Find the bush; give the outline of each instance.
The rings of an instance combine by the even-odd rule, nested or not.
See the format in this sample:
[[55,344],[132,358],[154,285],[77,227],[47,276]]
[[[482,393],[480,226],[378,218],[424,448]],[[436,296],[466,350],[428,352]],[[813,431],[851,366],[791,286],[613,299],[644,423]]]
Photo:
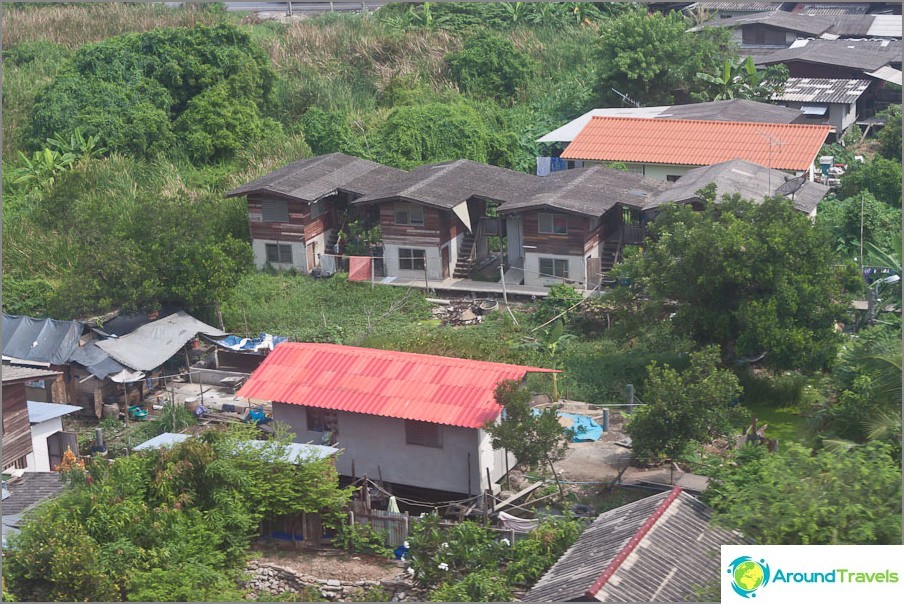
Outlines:
[[902,168],[900,158],[894,160],[875,155],[873,159],[862,165],[855,163],[851,166],[851,170],[841,177],[841,187],[837,195],[841,198],[847,198],[855,196],[867,191],[873,194],[875,198],[893,207],[900,208],[902,201]]
[[482,34],[468,39],[460,51],[451,53],[445,58],[453,79],[462,91],[477,96],[510,100],[521,86],[533,76],[536,66],[532,59],[517,49],[509,39],[496,35]]
[[354,137],[347,119],[343,114],[336,112],[326,112],[317,107],[312,107],[301,118],[302,128],[306,141],[315,155],[319,155],[336,152],[341,152],[353,155],[362,155],[361,150],[354,143]]
[[[539,325],[548,321],[571,308],[583,300],[583,296],[573,287],[566,284],[561,283],[550,286],[548,295],[539,301],[534,317]],[[570,322],[571,316],[565,314],[562,318],[567,325]],[[571,312],[578,313],[577,308]]]
[[394,554],[393,550],[385,545],[389,536],[387,531],[376,530],[370,526],[354,522],[344,521],[338,527],[332,542],[336,546],[347,550],[351,552],[375,554],[383,557],[392,558]]
[[431,593],[431,601],[438,602],[505,602],[512,601],[514,596],[507,584],[505,574],[496,569],[484,569],[469,574],[459,581],[451,584],[444,583]]
[[902,158],[902,114],[900,105],[893,105],[879,115],[885,120],[885,125],[879,133],[878,137],[880,144],[880,153],[886,158],[896,161],[900,163]]

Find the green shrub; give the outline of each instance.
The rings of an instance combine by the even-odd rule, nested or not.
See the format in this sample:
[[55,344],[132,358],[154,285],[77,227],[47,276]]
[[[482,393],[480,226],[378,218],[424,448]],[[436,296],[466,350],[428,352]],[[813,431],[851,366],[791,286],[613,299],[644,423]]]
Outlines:
[[514,596],[507,583],[505,574],[497,569],[484,569],[468,574],[462,579],[454,583],[443,583],[431,593],[431,601],[440,602],[503,602],[512,601]]
[[355,522],[344,521],[338,526],[332,544],[352,552],[363,553],[370,553],[389,558],[394,556],[393,550],[385,544],[389,537],[388,531],[375,529],[370,526]]
[[518,50],[510,40],[498,35],[482,34],[467,39],[461,51],[448,54],[445,59],[453,79],[462,91],[477,96],[504,99],[511,99],[520,87],[532,77],[537,67],[530,57]]

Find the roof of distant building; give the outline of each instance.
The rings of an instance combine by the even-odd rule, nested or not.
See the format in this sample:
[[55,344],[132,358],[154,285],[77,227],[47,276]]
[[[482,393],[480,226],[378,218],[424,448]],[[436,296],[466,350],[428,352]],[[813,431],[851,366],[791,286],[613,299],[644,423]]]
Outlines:
[[845,2],[843,3],[799,3],[793,7],[791,12],[799,14],[814,15],[856,15],[867,14],[870,10],[872,5],[869,3],[852,3]]
[[406,172],[367,160],[339,153],[332,153],[296,161],[227,193],[226,197],[240,196],[256,193],[266,193],[287,198],[301,200],[311,203],[342,190],[357,195],[365,195],[389,180],[394,180]]
[[693,4],[690,8],[700,7],[708,11],[717,11],[721,10],[728,11],[779,11],[784,3],[780,2],[744,2],[722,1],[701,1]]
[[27,401],[27,407],[29,421],[32,425],[81,411],[82,407],[72,405],[31,401]]
[[699,26],[690,29],[689,31],[697,31],[704,28],[717,27],[738,27],[750,25],[766,25],[780,29],[806,34],[812,36],[818,36],[830,30],[835,23],[835,19],[827,17],[800,15],[782,11],[769,11],[737,16],[725,19],[712,19]]
[[[779,188],[794,178],[779,170],[770,170],[765,166],[742,160],[732,160],[690,170],[679,178],[672,187],[663,191],[646,207],[656,207],[668,202],[684,203],[699,200],[698,191],[710,183],[716,183],[716,201],[720,200],[724,194],[732,195],[738,192],[742,198],[761,202],[765,196],[779,194]],[[807,214],[811,213],[830,190],[827,186],[807,180],[799,176],[798,187],[792,194],[785,195],[791,199],[795,208]]]
[[792,123],[801,116],[799,110],[743,99],[733,99],[721,101],[665,106],[634,108],[599,108],[590,111],[539,138],[537,142],[571,142],[592,117],[630,117],[634,118],[695,120],[777,123]]
[[739,533],[710,525],[712,510],[677,487],[671,491],[651,496],[606,512],[597,518],[555,564],[526,595],[524,601],[563,601],[586,600],[640,602],[679,602],[694,599],[694,588],[710,583],[719,575],[719,546],[746,543]]
[[40,319],[24,316],[9,315],[4,313],[2,319],[2,355],[21,361],[32,361],[57,365],[67,364],[76,350],[83,330],[83,324],[77,321],[63,321],[46,318]]
[[900,53],[896,57],[890,52],[885,52],[877,50],[865,50],[857,47],[856,41],[838,40],[836,41],[825,41],[821,44],[808,43],[802,46],[792,47],[772,53],[755,61],[756,65],[767,65],[793,62],[797,61],[860,70],[867,72],[876,70],[895,61],[900,62]]
[[803,171],[808,170],[831,128],[823,125],[778,124],[663,119],[609,118],[594,117],[560,156],[565,159],[701,166],[736,159],[743,159],[778,169]]
[[270,353],[237,394],[242,398],[295,404],[304,406],[471,428],[478,428],[497,418],[503,408],[494,399],[495,386],[505,379],[521,380],[528,372],[553,372],[548,369],[393,351],[328,344],[287,342],[279,345]]
[[26,367],[10,365],[4,363],[0,372],[2,375],[2,383],[11,383],[21,381],[28,381],[41,380],[45,378],[58,376],[61,372],[49,370],[30,367]]
[[854,104],[867,89],[871,83],[869,80],[853,79],[792,78],[788,78],[781,93],[773,95],[772,99],[776,101],[829,103]]

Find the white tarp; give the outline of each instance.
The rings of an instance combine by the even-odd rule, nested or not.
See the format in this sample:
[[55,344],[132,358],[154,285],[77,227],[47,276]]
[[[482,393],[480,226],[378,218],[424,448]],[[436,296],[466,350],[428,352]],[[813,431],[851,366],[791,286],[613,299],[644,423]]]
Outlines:
[[453,208],[453,212],[457,215],[467,228],[469,232],[473,232],[471,225],[467,204],[467,202],[462,202]]
[[220,338],[229,334],[193,318],[182,310],[162,319],[149,323],[122,337],[97,342],[97,346],[118,362],[130,368],[141,371],[150,371],[158,367],[179,351],[182,347],[199,333]]

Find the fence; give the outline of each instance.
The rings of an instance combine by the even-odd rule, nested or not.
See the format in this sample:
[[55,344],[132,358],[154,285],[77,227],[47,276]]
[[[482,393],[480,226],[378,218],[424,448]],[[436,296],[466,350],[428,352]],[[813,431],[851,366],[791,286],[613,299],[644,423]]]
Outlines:
[[364,501],[352,500],[349,505],[353,521],[369,526],[374,529],[387,532],[387,546],[394,547],[401,545],[407,540],[409,529],[409,516],[407,512],[401,513],[370,509]]

